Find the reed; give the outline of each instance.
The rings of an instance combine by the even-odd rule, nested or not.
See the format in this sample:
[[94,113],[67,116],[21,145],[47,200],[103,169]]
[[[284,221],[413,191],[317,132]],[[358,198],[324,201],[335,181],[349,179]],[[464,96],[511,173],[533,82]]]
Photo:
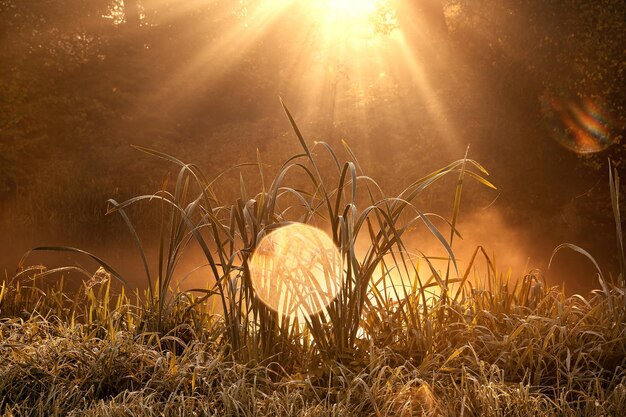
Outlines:
[[[597,264],[600,291],[567,297],[562,289],[548,286],[540,271],[531,271],[518,280],[499,271],[496,262],[479,246],[462,271],[454,256],[454,241],[461,236],[456,227],[464,188],[469,180],[493,188],[482,165],[465,157],[415,181],[397,195],[390,197],[364,171],[347,143],[343,147],[348,159],[341,164],[339,155],[327,142],[308,143],[288,110],[284,107],[302,151],[288,159],[268,183],[260,154],[253,165],[259,170],[261,189],[251,194],[241,180],[239,199],[230,203],[219,202],[214,192],[218,178],[208,179],[199,167],[152,149],[136,148],[179,168],[177,176],[154,193],[121,201],[109,200],[109,212],[119,215],[133,239],[145,276],[145,292],[129,286],[130,280],[97,256],[71,247],[40,247],[33,250],[64,251],[91,258],[101,266],[95,273],[76,267],[57,268],[28,267],[0,284],[0,412],[4,415],[372,415],[484,415],[625,415],[626,409],[626,310],[623,251],[617,170],[609,173],[621,267],[618,275],[605,277]],[[337,295],[323,312],[304,317],[290,316],[265,306],[255,294],[248,263],[261,238],[277,228],[295,222],[312,224],[326,230],[341,254],[344,275]],[[418,209],[422,192],[451,174],[456,179],[450,220]],[[128,210],[140,203],[160,212],[158,254],[153,262]],[[181,291],[179,282],[181,257],[193,246],[203,251],[208,287]],[[431,233],[446,253],[444,269],[435,268],[434,259],[405,244],[416,233]],[[67,289],[66,278],[77,274],[85,278],[76,292]],[[575,250],[596,263],[588,251],[565,243],[554,251]],[[481,261],[487,266],[486,276],[476,276],[474,266]],[[424,264],[430,273],[419,272]]]

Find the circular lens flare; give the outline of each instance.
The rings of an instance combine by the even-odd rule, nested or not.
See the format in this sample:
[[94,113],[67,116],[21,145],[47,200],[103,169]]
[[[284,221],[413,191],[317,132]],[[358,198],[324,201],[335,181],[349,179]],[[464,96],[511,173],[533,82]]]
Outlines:
[[302,318],[319,313],[329,305],[336,296],[341,285],[343,272],[341,255],[330,237],[322,231],[312,226],[296,223],[279,228],[262,238],[252,256],[249,267],[252,284],[259,299],[269,307],[285,316]]
[[589,98],[584,98],[580,100],[568,100],[545,93],[541,98],[541,105],[542,113],[556,141],[568,149],[580,154],[590,154],[602,151],[612,145],[611,124],[607,114],[597,102]]

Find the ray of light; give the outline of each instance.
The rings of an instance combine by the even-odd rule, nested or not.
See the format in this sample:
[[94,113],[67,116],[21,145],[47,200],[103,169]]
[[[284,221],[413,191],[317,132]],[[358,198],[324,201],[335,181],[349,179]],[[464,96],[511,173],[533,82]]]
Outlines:
[[[389,140],[381,126],[391,120],[395,125],[409,126],[416,118],[434,127],[445,148],[453,146],[458,134],[433,85],[433,72],[442,68],[448,58],[420,27],[428,27],[427,22],[415,22],[415,27],[394,30],[386,34],[377,34],[372,19],[372,13],[391,4],[388,0],[357,1],[333,0],[305,3],[292,0],[262,0],[253,8],[247,10],[244,17],[232,21],[237,24],[211,39],[194,39],[195,34],[191,26],[185,36],[192,42],[203,41],[207,44],[191,47],[178,67],[166,75],[153,94],[154,101],[165,100],[175,110],[178,103],[185,103],[181,111],[192,111],[195,103],[208,97],[216,91],[229,90],[223,84],[225,79],[232,80],[232,71],[255,63],[255,59],[270,60],[275,69],[270,88],[287,100],[302,120],[322,120],[326,134],[331,134],[336,126],[346,126],[351,123],[358,127],[358,134],[369,137],[368,142]],[[290,50],[277,50],[276,41],[282,42],[287,36]],[[384,15],[385,22],[393,21],[393,16]],[[372,130],[367,127],[377,123],[378,128]],[[250,85],[250,93],[254,94],[255,85]],[[206,17],[207,24],[216,18]]]
[[[458,133],[453,122],[448,114],[447,109],[436,93],[430,80],[430,74],[420,56],[411,46],[405,34],[403,34],[401,42],[401,49],[404,60],[410,69],[411,75],[419,94],[423,110],[427,113],[429,119],[434,123],[435,127],[439,134],[445,140],[440,144],[449,149],[451,145],[455,143],[458,137]],[[434,53],[425,49],[432,58]],[[422,45],[428,45],[425,41]]]
[[[169,95],[168,99],[174,101],[183,99],[187,101],[191,99],[187,88],[176,88],[191,82],[190,89],[196,89],[199,85],[216,84],[225,76],[235,63],[241,62],[249,48],[257,42],[273,24],[289,7],[292,0],[274,0],[270,2],[264,2],[243,19],[239,21],[237,25],[210,42],[194,56],[182,65],[162,83],[156,96]],[[195,42],[193,28],[191,28],[187,36],[191,42]],[[172,96],[172,91],[177,92]]]

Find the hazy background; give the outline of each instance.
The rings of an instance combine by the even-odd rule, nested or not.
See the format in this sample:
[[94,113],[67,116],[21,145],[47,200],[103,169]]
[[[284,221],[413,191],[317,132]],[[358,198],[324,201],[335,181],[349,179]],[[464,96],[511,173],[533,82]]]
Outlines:
[[[210,178],[236,163],[255,162],[259,149],[267,179],[299,148],[278,100],[282,96],[309,142],[327,140],[343,157],[341,141],[349,142],[365,171],[383,186],[388,195],[465,154],[485,165],[498,192],[470,182],[464,192],[457,256],[465,261],[477,245],[484,245],[504,272],[510,265],[516,278],[532,267],[545,270],[553,248],[564,241],[580,245],[597,258],[606,273],[617,271],[616,243],[608,190],[608,162],[618,169],[626,183],[624,164],[626,6],[622,0],[572,1],[519,0],[389,1],[196,0],[183,2],[162,0],[0,0],[0,269],[12,276],[23,252],[36,245],[72,245],[91,250],[132,276],[140,264],[120,218],[105,215],[107,198],[121,200],[139,194],[156,192],[175,167],[130,148],[130,144],[147,146],[199,165]],[[563,253],[547,278],[551,284],[566,282],[567,291],[584,291],[594,287],[593,269],[580,256]],[[258,168],[232,170],[214,189],[224,202],[234,202],[239,192],[240,173],[251,191],[259,184]],[[419,201],[420,207],[450,217],[455,183],[453,179],[432,189]],[[159,212],[146,206],[130,212],[148,242],[158,227]],[[84,259],[57,254],[29,258],[29,263],[92,265]],[[429,238],[416,236],[411,244],[427,253],[441,252]],[[190,253],[184,268],[202,262]]]

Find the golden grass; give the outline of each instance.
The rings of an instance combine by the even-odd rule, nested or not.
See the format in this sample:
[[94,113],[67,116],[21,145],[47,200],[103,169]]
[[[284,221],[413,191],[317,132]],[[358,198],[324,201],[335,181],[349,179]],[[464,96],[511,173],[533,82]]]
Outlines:
[[[625,415],[626,407],[624,292],[614,287],[608,297],[620,312],[609,312],[607,295],[599,292],[588,299],[565,296],[554,287],[544,294],[535,311],[514,303],[507,311],[496,312],[482,308],[483,293],[451,305],[434,304],[423,322],[433,324],[432,331],[411,336],[408,331],[398,330],[393,343],[385,346],[386,340],[362,340],[363,348],[352,363],[322,362],[308,369],[269,361],[264,364],[242,363],[234,359],[219,337],[220,327],[196,327],[191,323],[180,323],[167,334],[140,331],[146,313],[129,314],[136,306],[122,303],[107,312],[105,294],[86,300],[83,307],[72,304],[71,310],[59,310],[54,289],[29,296],[46,314],[21,310],[9,313],[4,306],[20,307],[14,300],[25,290],[4,292],[0,325],[0,408],[5,415],[156,415],[462,415]],[[290,355],[313,357],[311,345],[306,349],[295,342]],[[108,284],[97,284],[102,290]]]
[[[349,416],[529,416],[626,415],[626,303],[623,270],[616,279],[599,276],[603,289],[586,296],[567,297],[561,289],[547,287],[536,271],[514,284],[502,276],[480,247],[465,271],[459,271],[452,252],[463,187],[468,178],[490,187],[484,168],[466,157],[417,181],[395,197],[388,197],[362,170],[348,146],[349,160],[342,165],[331,147],[320,142],[310,149],[290,114],[286,112],[304,151],[288,160],[273,181],[249,199],[242,184],[241,199],[231,204],[219,204],[212,192],[213,183],[196,167],[155,151],[142,150],[178,165],[181,171],[171,187],[166,184],[153,195],[140,196],[120,203],[111,200],[111,211],[121,215],[135,241],[147,280],[145,294],[127,287],[128,281],[102,260],[88,254],[103,266],[93,274],[77,268],[28,268],[0,285],[0,412],[4,415],[66,415]],[[346,278],[337,297],[324,313],[302,318],[284,317],[263,305],[254,294],[247,265],[258,240],[269,231],[292,220],[325,226],[343,256]],[[141,240],[124,209],[142,200],[157,205],[162,218],[157,265],[150,265]],[[419,276],[416,257],[410,254],[402,240],[418,226],[437,238],[449,256],[447,271],[439,272],[425,256],[418,260],[431,266],[430,277]],[[191,244],[199,246],[206,258],[210,287],[178,292],[174,278],[181,253]],[[447,175],[458,176],[450,221],[418,210],[419,193]],[[86,275],[78,291],[68,292],[61,277],[78,273]],[[395,291],[370,285],[393,275],[407,284]],[[471,276],[472,266],[482,256],[489,266],[489,274],[477,281]],[[316,153],[328,155],[336,165],[336,173],[321,173]],[[308,180],[308,187],[290,186],[286,177],[297,170]],[[612,172],[611,188],[619,223],[618,178]],[[370,247],[363,253],[356,253],[356,239],[366,239]],[[84,254],[75,248],[37,248]],[[437,287],[436,296],[429,296],[428,287]],[[443,223],[447,230],[442,233],[434,224]]]

